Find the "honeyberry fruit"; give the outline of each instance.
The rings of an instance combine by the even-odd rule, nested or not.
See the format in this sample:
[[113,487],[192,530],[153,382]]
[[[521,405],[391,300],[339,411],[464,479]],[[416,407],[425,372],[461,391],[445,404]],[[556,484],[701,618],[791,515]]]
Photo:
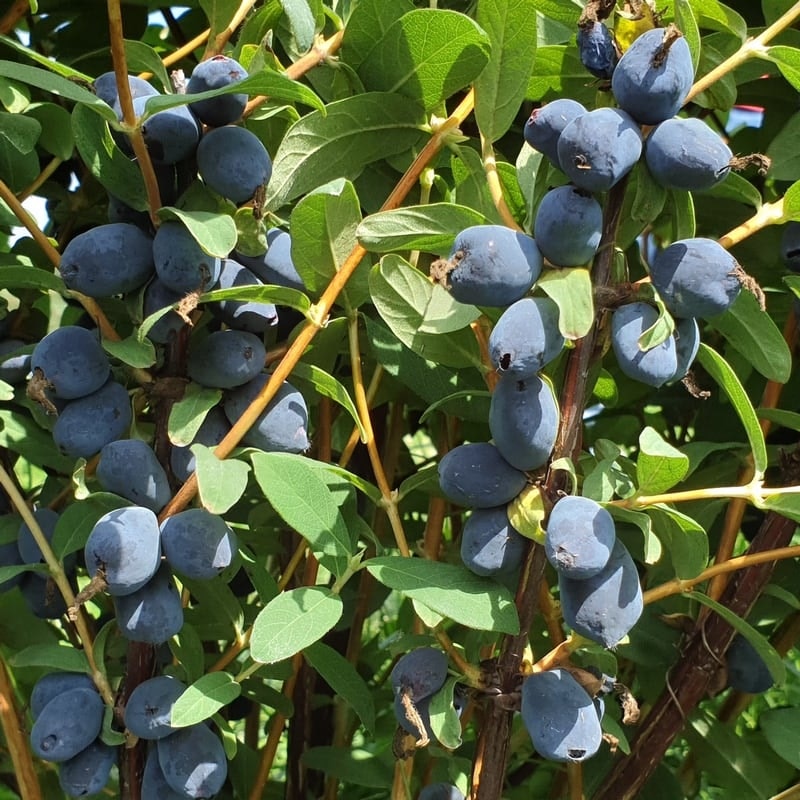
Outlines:
[[602,741],[602,731],[598,714],[591,697],[567,670],[558,668],[533,674],[523,680],[521,692],[521,716],[536,751],[546,759],[561,762],[581,762],[594,755],[598,750]]
[[107,745],[98,738],[86,748],[70,759],[62,763],[59,768],[59,783],[62,789],[69,797],[76,798],[97,794],[102,791],[109,781],[111,770],[116,761],[117,753],[117,748]]
[[581,63],[594,76],[601,79],[607,79],[611,78],[619,58],[618,50],[613,35],[604,22],[593,20],[578,26],[577,41]]
[[509,502],[520,493],[527,483],[526,475],[506,462],[492,443],[470,443],[460,445],[451,450],[443,456],[438,465],[439,484],[446,497],[455,504],[473,508],[488,508],[502,505]]
[[431,696],[417,700],[412,700],[400,694],[395,694],[393,709],[398,725],[404,730],[419,740],[423,735],[430,741],[435,741],[435,737],[432,729],[430,717],[430,708]]
[[644,302],[634,302],[617,308],[612,315],[611,328],[611,342],[619,367],[624,374],[633,379],[651,386],[658,387],[674,378],[678,367],[675,337],[670,336],[658,345],[648,350],[642,350],[639,343],[640,336],[655,324],[658,318],[658,310]]
[[[228,299],[209,304],[210,311],[232,328],[256,334],[261,334],[278,324],[278,314],[274,304],[257,301]],[[223,259],[216,289],[223,289],[262,285],[261,281],[248,269],[232,259]]]
[[422,788],[417,800],[464,800],[464,795],[457,787],[448,783],[440,782],[438,783],[430,784]]
[[192,344],[189,355],[187,373],[192,380],[206,387],[227,389],[242,385],[255,377],[263,369],[266,357],[266,350],[261,339],[249,332],[231,329],[211,333],[208,337],[197,344]]
[[680,380],[687,374],[699,350],[700,338],[700,330],[697,322],[693,317],[676,320],[676,328],[674,332],[677,363],[677,368],[672,380]]
[[62,762],[72,758],[91,744],[99,735],[102,724],[104,706],[99,694],[95,691],[83,688],[75,688],[58,695],[49,701],[37,716],[30,733],[31,747],[34,753],[44,760],[52,762]]
[[[19,527],[17,539],[18,552],[24,564],[33,564],[44,563],[44,557],[40,548],[36,541],[28,524],[23,521]],[[60,516],[57,512],[47,507],[42,507],[34,511],[34,518],[48,542],[51,542]]]
[[159,763],[157,748],[153,748],[147,756],[141,786],[142,797],[153,798],[160,800],[186,800],[186,795],[182,792],[175,791],[167,782]]
[[60,413],[52,431],[54,441],[61,452],[75,458],[81,457],[88,458],[101,450],[103,446],[110,442],[126,436],[132,420],[132,412],[127,390],[120,383],[110,380],[93,394],[68,402]]
[[[303,395],[286,380],[242,439],[245,444],[270,452],[280,452],[301,453],[306,451],[310,444],[308,438],[308,411]],[[241,416],[269,379],[269,375],[261,373],[246,384],[231,391],[224,403],[224,411],[232,425]]]
[[[20,566],[25,563],[19,553],[16,541],[11,541],[4,544],[0,544],[0,567],[7,567]],[[9,591],[17,586],[21,583],[24,572],[20,572],[13,576],[4,580],[0,581],[0,594]]]
[[601,206],[592,195],[573,186],[561,186],[550,190],[543,197],[536,214],[534,229],[537,244],[542,254],[551,264],[561,267],[569,267],[587,264],[595,255],[601,240],[603,216]]
[[194,508],[177,513],[164,520],[161,525],[161,541],[166,560],[175,571],[189,578],[201,580],[213,578],[230,565],[237,551],[237,543],[235,535],[220,516],[211,513],[201,508]]
[[589,192],[603,192],[608,190],[628,174],[641,156],[642,148],[641,132],[637,124],[624,110],[606,107],[601,107],[573,119],[562,131],[558,140],[558,159],[562,170],[575,185]]
[[620,59],[612,76],[611,88],[618,105],[640,123],[654,126],[674,116],[680,109],[693,83],[694,71],[690,50],[686,40],[672,24],[667,28],[655,28],[645,32],[636,39]]
[[66,672],[53,672],[45,675],[37,681],[32,690],[30,701],[30,712],[35,721],[45,706],[54,698],[73,689],[85,689],[97,692],[96,688],[92,680],[86,673]]
[[440,650],[430,647],[421,647],[413,650],[401,656],[395,664],[390,674],[390,680],[395,696],[408,692],[415,701],[434,695],[443,686],[447,677],[448,661],[446,655]]
[[[173,305],[181,300],[185,293],[168,288],[157,276],[146,287],[143,298],[143,315],[147,317],[159,310]],[[158,344],[165,344],[181,330],[188,323],[172,308],[164,314],[151,326],[146,335],[149,339]]]
[[209,289],[219,280],[221,269],[221,260],[204,252],[187,228],[178,220],[166,220],[160,226],[153,241],[153,252],[155,267],[158,277],[164,285],[175,292],[185,294],[192,291]]
[[[231,429],[231,425],[221,406],[215,406],[209,411],[196,433],[191,444],[199,443],[211,447],[215,447]],[[173,446],[170,456],[170,466],[175,476],[181,481],[186,481],[191,473],[195,471],[195,457],[189,446]]]
[[13,386],[22,383],[26,378],[31,369],[31,353],[18,352],[27,346],[24,341],[14,339],[0,340],[0,380]]
[[130,292],[140,287],[154,274],[153,241],[150,236],[135,225],[123,222],[117,222],[94,227],[74,237],[65,247],[59,266],[59,271],[67,287],[91,297],[102,298]]
[[558,328],[559,313],[558,306],[549,298],[522,298],[507,308],[499,318],[490,335],[488,344],[491,361],[499,373],[519,379],[532,377],[555,358],[562,351],[565,341]]
[[503,575],[512,572],[519,567],[524,556],[527,545],[527,541],[509,522],[505,505],[493,508],[475,509],[465,523],[461,537],[460,554],[463,562],[470,571],[481,576]]
[[110,373],[110,364],[108,358],[100,344],[97,332],[76,326],[64,326],[49,333],[37,344],[31,356],[31,371],[41,370],[43,377],[50,385],[50,389],[55,397],[69,400],[87,396],[101,388],[106,382]]
[[37,573],[30,572],[24,574],[19,584],[20,591],[31,613],[39,619],[56,619],[62,616],[67,610],[66,604],[60,592],[52,580]]
[[157,745],[159,764],[167,784],[174,790],[189,798],[211,798],[220,791],[227,777],[227,762],[221,741],[208,726],[202,723],[178,730],[168,737],[158,740]]
[[575,579],[587,579],[599,573],[608,563],[616,538],[615,523],[609,512],[592,499],[579,496],[567,496],[558,500],[551,511],[546,529],[545,544],[545,553],[552,566],[562,575]]
[[258,189],[267,184],[272,172],[272,162],[266,149],[258,137],[250,131],[242,127],[227,125],[211,131],[204,136],[197,149],[197,165],[200,176],[209,188],[238,205],[251,199]]
[[501,225],[476,225],[461,231],[456,238],[448,260],[438,260],[431,266],[431,273],[435,280],[449,289],[453,297],[460,302],[485,306],[506,306],[523,297],[533,285],[542,270],[542,256],[533,238]]
[[240,263],[252,271],[264,284],[283,286],[305,292],[306,287],[294,264],[291,254],[292,239],[289,233],[277,228],[272,228],[267,233],[267,240],[268,248],[265,253],[259,256],[247,256],[237,253],[233,256]]
[[133,593],[115,598],[116,617],[120,631],[128,640],[153,644],[161,644],[180,631],[183,624],[183,610],[180,596],[169,566],[163,564],[144,586]]
[[493,440],[502,456],[513,466],[523,471],[532,470],[542,466],[548,459],[554,445],[559,421],[558,409],[552,388],[536,375],[521,381],[510,375],[501,377],[492,395],[490,404],[489,425]]
[[566,98],[559,98],[548,103],[532,112],[524,127],[524,138],[529,145],[547,157],[557,166],[559,165],[558,152],[558,140],[562,131],[573,119],[586,113],[586,108],[577,101]]
[[[118,88],[114,71],[110,71],[102,74],[96,78],[93,85],[96,95],[107,104],[112,107],[118,106]],[[136,76],[129,76],[127,78],[132,98],[152,96],[159,94],[158,90],[146,81]]]
[[697,237],[677,241],[659,253],[653,261],[650,271],[652,283],[672,315],[679,318],[692,317],[704,319],[723,313],[732,305],[740,293],[742,270],[733,256],[713,239]]
[[168,478],[153,450],[146,442],[136,439],[121,439],[109,443],[102,448],[95,474],[102,487],[107,491],[115,493],[138,505],[157,513],[166,505],[171,496]]
[[727,677],[728,686],[737,691],[753,694],[763,693],[773,686],[774,680],[765,662],[750,642],[738,632],[734,637],[726,653]]
[[178,729],[171,727],[171,712],[175,703],[187,687],[176,678],[162,674],[144,681],[132,691],[125,706],[124,717],[125,726],[132,733],[142,739],[149,740],[158,740],[173,733]]
[[[141,132],[150,157],[155,163],[168,165],[175,164],[192,156],[198,148],[201,132],[199,122],[186,105],[166,109],[155,113],[145,119],[141,126]],[[140,97],[133,101],[134,111],[139,118],[144,112],[148,97]]]
[[800,222],[796,221],[789,221],[784,226],[781,242],[781,257],[785,266],[790,270],[794,272],[800,272]]
[[[247,72],[235,59],[219,54],[208,59],[195,66],[187,84],[187,94],[194,94],[226,87],[241,81],[247,76]],[[223,94],[215,98],[195,101],[188,106],[200,120],[209,126],[218,127],[238,121],[243,114],[247,101],[247,94],[243,93]]]
[[560,599],[564,621],[577,633],[607,648],[613,648],[624,638],[637,622],[643,610],[643,597],[636,566],[624,544],[618,538],[614,544],[610,559],[602,570],[589,578],[578,580],[559,574]]
[[725,179],[730,170],[730,164],[733,154],[721,137],[702,121],[696,118],[683,118],[675,117],[659,124],[648,136],[644,149],[647,166],[656,181],[666,188],[694,191],[709,190]]
[[102,571],[109,594],[116,596],[128,595],[141,589],[154,575],[160,564],[161,546],[158,520],[152,510],[138,506],[129,506],[108,512],[99,519],[92,529],[84,549],[85,564],[91,577]]

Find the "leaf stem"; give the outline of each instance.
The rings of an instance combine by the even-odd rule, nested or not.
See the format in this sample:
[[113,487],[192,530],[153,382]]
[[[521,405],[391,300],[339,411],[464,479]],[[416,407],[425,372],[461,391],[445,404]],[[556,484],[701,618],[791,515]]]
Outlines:
[[[315,307],[315,314],[311,315],[292,343],[283,359],[277,364],[267,383],[214,451],[216,456],[221,459],[229,455],[266,407],[323,325],[334,303],[367,252],[361,245],[356,245],[333,277]],[[474,107],[474,94],[471,90],[448,118],[432,136],[409,167],[380,209],[384,211],[399,207],[422,173],[442,147],[449,132],[463,123]],[[159,515],[161,520],[185,508],[197,492],[197,476],[193,473]]]
[[497,162],[492,142],[480,132],[480,136],[483,164],[489,190],[494,204],[505,226],[522,233],[523,230],[515,220],[507,204],[502,190],[502,186],[497,168]]
[[695,586],[716,576],[737,571],[755,565],[793,558],[800,557],[800,545],[791,546],[758,552],[729,559],[723,563],[712,565],[695,577],[688,579],[677,578],[644,592],[644,603],[648,604],[656,602],[670,596],[688,591]]
[[157,180],[149,153],[145,144],[141,130],[137,125],[128,78],[120,0],[107,0],[112,61],[114,66],[119,101],[128,135],[143,177],[148,200],[150,216],[154,226],[158,227],[160,221],[155,213],[161,206],[160,193]]
[[398,507],[397,494],[389,485],[377,447],[369,409],[369,405],[365,391],[361,366],[361,353],[359,341],[359,320],[357,312],[352,312],[348,321],[348,336],[354,399],[362,425],[366,434],[365,442],[376,481],[382,496],[382,505],[389,519],[397,546],[403,556],[411,556]]
[[[40,550],[53,580],[69,608],[75,605],[75,596],[61,564],[56,557],[46,537],[15,483],[4,467],[0,463],[0,485],[6,492],[14,507],[30,530],[36,543]],[[77,612],[74,622],[83,646],[84,652],[91,671],[91,676],[107,706],[114,708],[114,694],[103,671],[98,666],[94,657],[92,636],[84,617],[84,612],[81,607]]]
[[609,502],[609,505],[630,509],[636,509],[664,503],[674,503],[721,498],[738,498],[746,500],[756,507],[762,507],[766,498],[777,496],[800,494],[800,485],[796,485],[781,487],[764,487],[761,481],[752,481],[748,484],[719,487],[710,487],[653,495],[643,495]]
[[741,65],[751,57],[756,57],[762,54],[768,41],[772,39],[793,23],[800,15],[800,2],[797,2],[783,14],[771,25],[766,28],[756,37],[747,39],[736,52],[704,76],[695,82],[685,100],[684,105],[689,102],[700,93],[706,90],[718,80]]

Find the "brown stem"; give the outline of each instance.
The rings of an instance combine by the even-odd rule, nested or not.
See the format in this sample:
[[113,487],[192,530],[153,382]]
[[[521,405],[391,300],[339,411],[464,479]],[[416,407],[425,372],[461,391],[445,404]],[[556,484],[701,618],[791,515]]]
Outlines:
[[41,788],[34,767],[28,739],[24,732],[21,715],[16,703],[12,684],[4,661],[0,653],[0,724],[13,767],[21,800],[42,800]]
[[[588,390],[589,367],[595,352],[598,336],[598,323],[596,319],[591,329],[570,354],[561,395],[561,421],[553,458],[568,457],[576,459],[580,452],[582,440],[582,421]],[[512,712],[507,710],[500,703],[489,701],[484,720],[479,734],[472,772],[471,800],[497,800],[502,794],[508,751]],[[528,632],[538,607],[540,588],[544,574],[545,560],[543,548],[532,544],[522,571],[516,601],[520,624],[520,634],[505,637],[497,664],[496,682],[503,694],[517,689],[522,656],[528,642]],[[614,244],[620,219],[627,181],[623,179],[609,192],[600,247],[593,266],[593,280],[595,287],[605,287],[610,280]],[[549,494],[562,488],[561,483],[566,474],[560,471],[550,475],[546,489]]]
[[[656,701],[631,746],[631,754],[616,761],[592,800],[634,800],[661,762],[667,749],[683,727],[687,717],[704,697],[719,667],[719,660],[734,636],[734,631],[719,615],[711,614],[692,633],[682,651],[681,658],[667,676],[667,687]],[[773,573],[774,561],[737,572],[724,591],[720,602],[739,616],[746,617]],[[753,553],[775,549],[788,545],[796,526],[795,522],[769,512],[747,553]]]

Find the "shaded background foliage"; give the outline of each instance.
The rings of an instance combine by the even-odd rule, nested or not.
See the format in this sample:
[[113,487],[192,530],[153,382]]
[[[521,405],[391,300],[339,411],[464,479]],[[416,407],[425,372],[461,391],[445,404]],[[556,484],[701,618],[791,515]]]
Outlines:
[[[207,584],[191,583],[185,627],[163,659],[186,682],[203,681],[201,719],[215,715],[233,760],[222,797],[415,797],[422,784],[447,779],[466,789],[470,778],[500,770],[503,797],[617,796],[610,790],[636,734],[609,701],[604,729],[619,740],[577,771],[537,758],[517,717],[503,730],[480,689],[475,668],[508,645],[519,615],[530,620],[530,650],[514,654],[516,669],[547,656],[556,643],[557,606],[512,608],[516,585],[475,578],[461,566],[457,550],[464,516],[439,494],[434,464],[461,441],[486,441],[490,382],[471,323],[489,326],[499,312],[459,308],[445,297],[433,303],[425,269],[466,225],[504,219],[487,185],[488,143],[493,145],[502,196],[516,224],[529,231],[543,191],[563,179],[523,144],[522,128],[532,108],[558,97],[574,97],[590,107],[608,104],[610,95],[581,66],[573,40],[582,4],[552,0],[480,0],[476,2],[268,0],[253,7],[224,48],[264,78],[270,101],[252,110],[244,124],[263,141],[276,163],[265,201],[270,223],[292,223],[293,255],[310,296],[274,295],[290,305],[270,345],[276,363],[360,240],[367,252],[292,375],[312,408],[312,460],[346,463],[347,471],[330,470],[310,459],[237,451],[225,472],[212,458],[198,458],[201,501],[225,514],[244,546],[243,566]],[[672,490],[696,492],[679,505],[616,511],[618,533],[637,561],[645,589],[700,574],[718,550],[730,501],[703,491],[740,484],[753,450],[770,486],[799,482],[790,469],[800,418],[790,350],[795,299],[780,254],[781,225],[758,224],[750,235],[731,237],[732,253],[767,293],[767,315],[745,292],[731,311],[705,324],[702,340],[723,355],[730,374],[705,355],[694,377],[712,396],[699,401],[679,383],[654,391],[625,377],[602,346],[592,359],[587,398],[561,393],[561,407],[584,417],[583,452],[574,455],[583,493],[603,501]],[[107,9],[104,3],[41,2],[33,13],[14,4],[0,21],[0,179],[18,196],[30,186],[45,203],[43,230],[62,250],[72,237],[107,220],[108,188],[143,210],[147,202],[138,172],[114,147],[92,163],[108,133],[99,115],[26,79],[21,67],[38,64],[81,85],[112,67]],[[781,222],[798,217],[799,33],[790,27],[769,44],[786,48],[741,64],[695,98],[686,111],[727,135],[734,154],[766,153],[773,161],[765,176],[751,169],[704,194],[666,192],[637,167],[624,194],[606,201],[623,203],[613,284],[639,280],[655,248],[694,233],[720,239],[786,195]],[[717,675],[708,696],[682,707],[687,716],[641,797],[770,798],[798,783],[799,755],[790,747],[800,728],[796,650],[798,565],[785,559],[750,592],[754,608],[741,608],[768,658],[768,638],[784,656],[785,681],[758,698],[735,696]],[[29,500],[66,507],[56,555],[81,549],[93,521],[114,503],[52,446],[46,419],[19,389],[3,388],[0,409],[2,460]],[[614,654],[586,646],[573,655],[576,664],[597,666],[630,687],[647,717],[668,693],[684,690],[664,677],[681,659],[691,683],[704,594],[664,593]],[[438,743],[397,764],[391,750],[396,727],[387,677],[396,656],[435,639],[452,644],[452,671],[473,687],[460,734],[435,721]],[[51,263],[6,205],[0,205],[0,305],[3,333],[33,344],[54,327],[88,320],[54,275]],[[152,71],[160,88],[171,88],[160,61],[212,26],[212,38],[229,24],[240,3],[219,0],[167,7],[145,2],[121,4],[130,72]],[[84,669],[76,638],[70,624],[37,621],[13,591],[0,596],[0,649],[21,710],[38,675],[53,669]],[[789,2],[665,1],[664,19],[699,28],[693,43],[699,78],[791,7]],[[137,390],[135,435],[154,438],[163,458],[171,441],[187,440],[217,397],[202,392],[182,405],[149,400]],[[257,248],[263,230],[251,215],[207,195],[194,184],[177,204],[190,214],[212,212],[197,229],[207,246],[224,250],[235,224],[239,244]],[[377,214],[411,162],[476,83],[476,114],[457,118],[463,136],[448,137],[404,198],[416,215]],[[137,681],[131,652],[115,631],[108,597],[89,604],[97,654],[113,684]],[[119,375],[144,366],[163,378],[183,375],[186,341],[165,356],[135,337],[114,351]],[[306,94],[275,75],[340,27],[345,29],[340,51],[298,75]],[[298,598],[319,597],[308,637],[271,631],[263,607],[299,616]],[[122,338],[134,334],[142,320],[141,297],[102,300],[101,307]],[[774,520],[767,501],[733,523],[737,556]],[[754,420],[769,380],[782,387],[765,448]],[[349,446],[355,421],[373,426],[386,486],[363,445]],[[570,283],[558,302],[587,331],[586,293]],[[508,737],[508,765],[480,763],[484,736]],[[0,798],[20,796],[8,750],[0,751]],[[524,568],[555,597],[555,579],[533,552]],[[267,730],[283,731],[271,771],[261,775]],[[646,484],[647,458],[678,476],[668,485]],[[353,400],[377,374],[368,420]],[[53,772],[36,766],[44,797],[60,796]],[[560,389],[571,357],[569,350],[547,372]],[[11,513],[1,519],[0,542],[13,539],[20,519]],[[758,125],[743,124],[733,105],[758,107]],[[189,75],[206,47],[200,44],[176,66]],[[706,671],[722,658],[728,642],[722,631]],[[401,529],[415,558],[400,567]],[[798,520],[800,505],[789,495],[780,511]],[[769,545],[790,544],[791,523]],[[736,375],[747,395],[728,398]],[[257,619],[250,651],[241,636]],[[364,569],[354,573],[352,559],[363,551]],[[297,509],[309,497],[317,513]]]

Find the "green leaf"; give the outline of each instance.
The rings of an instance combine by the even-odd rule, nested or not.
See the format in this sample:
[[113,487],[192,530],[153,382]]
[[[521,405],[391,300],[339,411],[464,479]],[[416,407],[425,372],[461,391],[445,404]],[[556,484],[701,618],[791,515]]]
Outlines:
[[532,0],[530,4],[536,11],[549,18],[560,22],[571,28],[575,28],[582,10],[584,4],[578,0]]
[[42,130],[42,124],[37,120],[24,114],[13,114],[5,112],[0,112],[0,139],[4,141],[20,154],[27,154],[34,150]]
[[476,15],[477,22],[488,34],[491,47],[489,62],[475,81],[475,117],[482,135],[490,142],[495,142],[506,133],[514,121],[525,95],[532,70],[537,46],[537,33],[535,17],[531,15],[530,4],[527,0],[479,0]]
[[758,189],[748,180],[734,172],[730,171],[724,180],[712,188],[702,193],[701,197],[710,197],[734,201],[752,206],[756,211],[763,206],[763,199]]
[[792,369],[792,359],[790,350],[781,332],[770,315],[762,311],[756,298],[748,291],[742,291],[731,308],[722,314],[712,318],[708,322],[711,327],[722,333],[731,345],[759,372],[770,380],[780,383],[786,383],[789,379]]
[[182,580],[183,586],[191,593],[193,600],[191,606],[185,609],[186,622],[194,627],[197,634],[202,640],[211,641],[222,639],[239,638],[244,617],[241,603],[228,585],[222,579],[206,580],[191,580],[184,576]]
[[6,289],[36,289],[44,292],[51,291],[63,294],[66,290],[60,276],[46,270],[32,266],[0,266],[0,286]]
[[654,428],[646,426],[639,436],[639,455],[637,461],[637,478],[640,494],[660,494],[667,491],[682,480],[686,476],[689,466],[689,460],[687,456],[665,441],[662,437]]
[[662,541],[655,534],[651,519],[646,513],[609,505],[607,509],[615,521],[629,524],[638,528],[643,537],[642,558],[646,564],[656,564],[663,555]]
[[487,217],[471,208],[451,203],[434,203],[427,205],[402,207],[398,209],[372,214],[361,222],[356,232],[359,242],[368,250],[378,253],[412,250],[418,250],[444,256],[448,254],[458,233],[468,227],[488,223]]
[[236,699],[241,693],[241,685],[228,673],[224,671],[216,671],[204,675],[187,688],[175,702],[171,710],[169,723],[172,727],[181,728],[200,723],[213,716],[216,712]]
[[171,443],[177,446],[186,446],[191,444],[207,413],[211,408],[218,404],[222,396],[222,392],[217,389],[212,389],[190,382],[187,386],[183,398],[172,405],[168,423],[168,432]]
[[104,120],[85,106],[79,105],[72,110],[72,130],[76,146],[83,161],[92,174],[106,190],[122,201],[136,210],[142,211],[147,209],[147,198],[142,176],[137,164],[129,159],[115,144]]
[[[360,205],[353,183],[340,179],[316,189],[297,203],[291,214],[292,242],[291,246],[292,260],[305,285],[311,293],[321,293],[341,267],[357,244],[356,230],[361,220]],[[344,296],[349,305],[356,307],[367,299],[366,277],[359,268],[344,290]]]
[[[29,59],[39,64],[54,73],[80,83],[91,84],[93,80],[92,76],[83,73],[64,63],[44,55],[31,48],[24,45],[14,38],[0,34],[0,43],[4,44]],[[32,9],[35,3],[31,2]],[[35,8],[32,13],[36,13]]]
[[18,193],[23,191],[35,181],[39,174],[39,159],[35,150],[22,154],[6,140],[0,139],[0,177],[12,191]]
[[358,73],[368,89],[402,94],[414,101],[420,101],[427,111],[471,83],[483,70],[489,59],[490,45],[487,35],[476,22],[465,15],[454,11],[427,9],[416,9],[405,14],[391,25],[360,67]]
[[393,762],[383,757],[377,757],[374,752],[358,748],[324,746],[310,748],[302,753],[301,760],[306,767],[322,772],[347,784],[369,787],[382,790],[373,796],[388,797],[392,786]]
[[759,715],[758,720],[759,726],[772,749],[782,758],[797,769],[800,769],[800,750],[797,746],[797,742],[800,741],[800,709],[793,707],[764,709]]
[[344,700],[359,717],[367,733],[372,736],[375,726],[375,711],[373,697],[365,681],[350,662],[335,650],[322,642],[318,641],[303,650],[304,657],[311,666],[331,687],[336,697]]
[[161,85],[162,91],[168,93],[172,91],[172,84],[162,61],[157,52],[149,45],[142,41],[134,40],[124,40],[124,47],[126,60],[129,72],[152,72]]
[[800,90],[800,53],[796,48],[780,45],[774,45],[764,49],[754,51],[754,55],[758,57],[776,64],[784,77],[795,89]]
[[254,215],[252,208],[245,206],[236,210],[234,216],[237,232],[236,252],[245,255],[253,257],[262,255],[267,251],[266,225],[264,220]]
[[340,509],[329,487],[306,457],[294,454],[258,452],[252,455],[255,477],[266,498],[286,523],[304,537],[323,565],[339,578],[347,571],[354,550],[354,544]]
[[675,0],[675,22],[679,30],[682,32],[687,43],[691,54],[694,72],[697,73],[701,46],[700,32],[697,23],[691,4],[689,0]]
[[775,494],[773,495],[766,495],[758,506],[765,510],[773,511],[792,520],[800,522],[800,495],[790,494]]
[[462,743],[460,719],[453,704],[453,697],[454,689],[457,683],[457,678],[449,677],[442,688],[431,697],[429,707],[431,727],[437,741],[447,748],[453,750],[459,747]]
[[90,673],[88,662],[84,652],[73,647],[69,644],[37,644],[27,647],[9,658],[11,665],[18,669],[30,667],[45,667],[55,670],[69,672]]
[[298,102],[325,113],[325,106],[319,98],[311,89],[279,72],[264,70],[239,81],[221,88],[191,94],[152,96],[145,102],[144,119],[160,111],[232,93],[244,93],[249,96],[262,95],[269,96],[271,101],[289,103]]
[[196,680],[204,674],[205,668],[205,659],[202,641],[192,625],[184,623],[179,632],[172,637],[168,643],[170,650],[185,672],[188,681]]
[[704,27],[732,33],[742,41],[748,36],[747,23],[743,17],[729,7],[716,0],[692,0],[692,8],[696,15],[699,24]]
[[764,662],[776,684],[782,684],[786,678],[786,669],[783,659],[771,644],[754,628],[748,623],[729,609],[700,592],[693,591],[685,593],[688,597],[710,608],[727,622],[752,645]]
[[438,613],[473,629],[515,634],[519,629],[519,622],[511,593],[503,586],[491,580],[479,577],[462,566],[423,559],[398,556],[386,556],[371,559],[365,563],[366,568],[380,583],[428,606]]
[[9,78],[35,87],[49,93],[83,105],[90,108],[106,120],[116,121],[116,114],[110,107],[92,92],[83,88],[77,83],[50,71],[10,61],[0,60],[0,76]]
[[309,49],[312,45],[316,27],[314,14],[307,0],[281,0],[289,25],[298,48],[301,52]]
[[35,572],[46,578],[48,575],[48,569],[46,565],[42,564],[18,564],[10,566],[0,566],[0,585],[6,581],[26,572]]
[[461,330],[467,327],[480,317],[481,313],[477,307],[467,304],[461,303],[453,298],[451,294],[439,284],[434,284],[432,293],[425,309],[420,328],[420,333],[443,334]]
[[137,333],[118,341],[103,338],[102,344],[105,351],[115,358],[130,366],[137,368],[148,368],[157,362],[154,344],[147,338],[140,340]]
[[8,449],[12,453],[22,456],[30,463],[38,466],[52,469],[57,473],[70,474],[75,459],[63,455],[54,447],[51,434],[36,424],[33,420],[16,410],[0,408],[0,447]]
[[784,194],[782,211],[784,220],[796,220],[800,219],[800,181],[795,181]]
[[366,433],[354,402],[346,388],[334,377],[315,365],[299,362],[293,370],[293,376],[298,377],[312,384],[317,394],[330,398],[344,408],[351,417],[359,430],[362,442],[366,440]]
[[654,180],[643,159],[636,166],[631,173],[628,186],[625,195],[619,230],[616,239],[616,246],[624,250],[628,248],[649,224],[657,218],[664,208],[667,197],[667,190]]
[[796,431],[800,431],[800,413],[787,411],[781,409],[767,408],[760,407],[755,410],[759,418],[768,420],[776,425]]
[[49,153],[63,160],[68,160],[72,155],[75,143],[71,127],[71,118],[68,111],[55,103],[39,103],[29,105],[24,112],[26,117],[30,117],[36,120],[41,126],[41,134],[37,143]]
[[667,506],[649,506],[646,511],[653,521],[653,528],[671,559],[676,577],[683,579],[691,579],[700,574],[707,565],[709,556],[708,536],[702,526],[690,517]]
[[470,330],[464,329],[445,334],[428,333],[421,330],[425,315],[433,295],[433,283],[398,255],[390,254],[382,258],[380,264],[372,268],[369,284],[373,302],[378,312],[400,341],[416,353],[445,366],[462,367],[471,365],[480,366],[480,356],[475,338]]
[[158,217],[163,220],[171,219],[178,220],[184,225],[203,251],[212,256],[225,259],[235,247],[237,238],[236,226],[233,218],[225,214],[203,211],[188,211],[173,207],[164,207],[158,210]]
[[566,339],[579,339],[586,335],[592,326],[594,318],[593,292],[590,274],[588,269],[576,267],[564,269],[548,268],[544,270],[537,281],[537,285],[559,306],[559,330]]
[[[311,302],[307,296],[298,290],[285,287],[269,285],[246,285],[224,289],[218,289],[206,292],[198,297],[198,302],[217,302],[223,300],[242,300],[275,304],[295,308],[306,316],[311,308]],[[149,316],[147,322],[151,321]]]
[[114,494],[105,492],[97,492],[78,502],[70,504],[60,515],[55,528],[51,545],[56,556],[61,559],[70,554],[83,548],[96,522],[105,514],[113,510],[129,505],[128,501]]
[[250,651],[252,659],[261,663],[274,663],[290,657],[321,639],[341,618],[343,608],[342,599],[324,586],[302,587],[281,593],[264,607],[254,622],[250,642]]
[[456,202],[464,206],[471,207],[483,214],[490,223],[503,224],[489,191],[483,161],[480,154],[471,146],[463,146],[451,146],[452,155],[450,163],[456,187],[452,197]]
[[250,466],[242,461],[229,458],[222,461],[214,455],[213,448],[200,444],[194,444],[190,448],[196,459],[196,471],[201,504],[212,514],[224,514],[241,498],[246,488]]
[[745,429],[752,451],[757,479],[762,477],[768,465],[768,458],[764,436],[754,409],[739,379],[733,370],[721,356],[706,344],[701,342],[697,357],[702,365],[723,390],[735,409]]
[[347,20],[341,51],[343,60],[354,69],[358,69],[374,48],[378,47],[386,31],[395,21],[414,8],[412,0],[393,0],[389,3],[384,0],[359,0]]
[[794,113],[788,120],[778,133],[774,136],[767,148],[767,155],[772,160],[768,175],[776,180],[795,181],[800,177],[800,149],[797,148],[796,144],[800,135],[800,113]]
[[535,101],[550,100],[560,97],[569,97],[585,104],[592,103],[597,91],[590,83],[587,72],[581,61],[576,46],[558,44],[537,47],[533,70],[527,86],[526,97]]
[[692,194],[686,191],[669,189],[667,193],[666,205],[669,210],[671,219],[672,239],[679,240],[694,237],[696,229],[696,219]]
[[367,164],[407,151],[419,140],[423,122],[422,108],[402,95],[378,92],[369,92],[330,103],[325,114],[317,110],[299,119],[284,136],[273,161],[273,173],[267,188],[266,207],[273,210],[329,181],[339,178],[355,179]]

